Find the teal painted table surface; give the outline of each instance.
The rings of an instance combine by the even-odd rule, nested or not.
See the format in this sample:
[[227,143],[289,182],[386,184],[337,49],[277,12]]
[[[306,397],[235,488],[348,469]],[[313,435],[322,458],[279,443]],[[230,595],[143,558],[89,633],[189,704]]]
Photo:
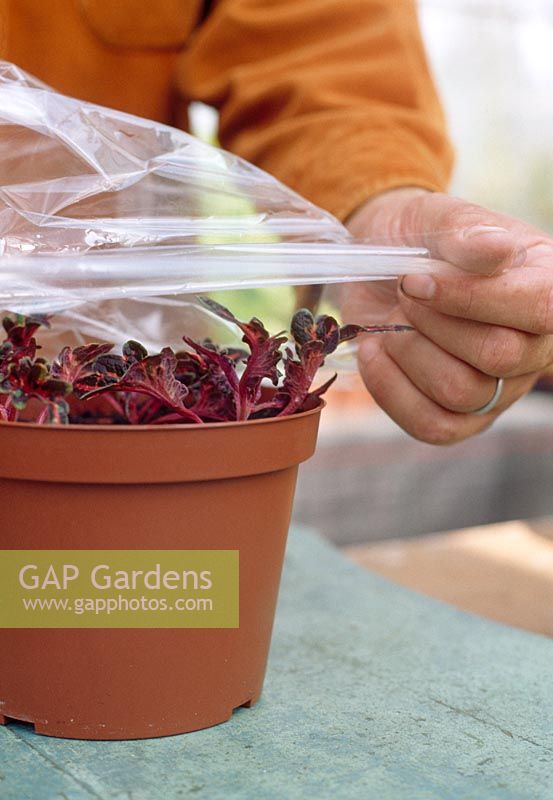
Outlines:
[[491,623],[400,588],[347,562],[337,551],[304,528],[291,533],[264,695],[256,708],[238,710],[228,723],[203,731],[158,740],[94,743],[45,738],[18,724],[0,728],[0,796],[1,800],[176,800],[182,798],[276,800],[340,798],[415,800],[553,798],[553,641]]

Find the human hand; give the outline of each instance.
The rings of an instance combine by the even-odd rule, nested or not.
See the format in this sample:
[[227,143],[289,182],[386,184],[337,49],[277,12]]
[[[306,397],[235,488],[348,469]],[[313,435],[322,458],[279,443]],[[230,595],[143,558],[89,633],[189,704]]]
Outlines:
[[[416,330],[402,335],[367,336],[359,345],[358,363],[365,385],[378,404],[411,435],[428,443],[445,444],[456,442],[487,428],[500,413],[529,391],[541,373],[553,360],[553,237],[525,223],[453,197],[416,188],[402,188],[383,193],[367,202],[350,219],[347,226],[353,235],[376,243],[427,247],[434,258],[448,262],[449,266],[432,275],[408,275],[402,281],[350,284],[342,290],[342,311],[345,322],[372,323],[408,323]],[[485,406],[494,395],[498,378],[506,379],[499,401],[491,412],[481,415],[470,413]]]

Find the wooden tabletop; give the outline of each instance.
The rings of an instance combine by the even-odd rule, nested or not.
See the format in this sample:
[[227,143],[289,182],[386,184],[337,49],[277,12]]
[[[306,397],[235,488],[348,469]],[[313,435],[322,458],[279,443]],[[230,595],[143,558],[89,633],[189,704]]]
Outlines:
[[96,743],[49,739],[17,725],[0,728],[0,799],[8,800],[170,800],[185,798],[264,800],[328,798],[431,800],[469,799],[534,800],[552,798],[553,752],[553,641],[478,618],[396,586],[346,561],[337,551],[305,529],[292,532],[264,696],[256,708],[238,710],[230,722],[212,729],[158,740]]

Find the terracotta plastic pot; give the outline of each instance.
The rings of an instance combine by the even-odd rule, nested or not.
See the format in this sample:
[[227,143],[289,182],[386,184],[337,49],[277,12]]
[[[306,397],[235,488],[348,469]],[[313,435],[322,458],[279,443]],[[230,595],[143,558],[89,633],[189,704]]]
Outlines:
[[31,722],[38,733],[69,738],[118,739],[156,737],[200,729],[226,721],[237,707],[254,705],[262,690],[298,466],[314,453],[321,406],[291,417],[242,423],[147,427],[74,426],[58,427],[18,423],[0,423],[0,500],[5,520],[0,532],[0,549],[15,550],[182,550],[236,549],[240,552],[239,627],[231,629],[75,629],[0,629],[0,724],[15,720]]

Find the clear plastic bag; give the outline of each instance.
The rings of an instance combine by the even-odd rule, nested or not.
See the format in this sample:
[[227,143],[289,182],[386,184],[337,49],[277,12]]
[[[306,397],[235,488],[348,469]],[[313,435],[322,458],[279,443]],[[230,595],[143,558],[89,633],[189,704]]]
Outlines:
[[160,316],[167,307],[187,313],[201,325],[193,299],[179,296],[216,290],[281,285],[321,284],[390,278],[430,268],[425,249],[375,247],[354,241],[341,223],[250,163],[171,127],[63,96],[7,62],[0,62],[0,308],[20,313],[43,312],[60,313],[66,328],[117,340],[135,329],[136,318],[146,309],[146,339],[152,346],[161,344]]

